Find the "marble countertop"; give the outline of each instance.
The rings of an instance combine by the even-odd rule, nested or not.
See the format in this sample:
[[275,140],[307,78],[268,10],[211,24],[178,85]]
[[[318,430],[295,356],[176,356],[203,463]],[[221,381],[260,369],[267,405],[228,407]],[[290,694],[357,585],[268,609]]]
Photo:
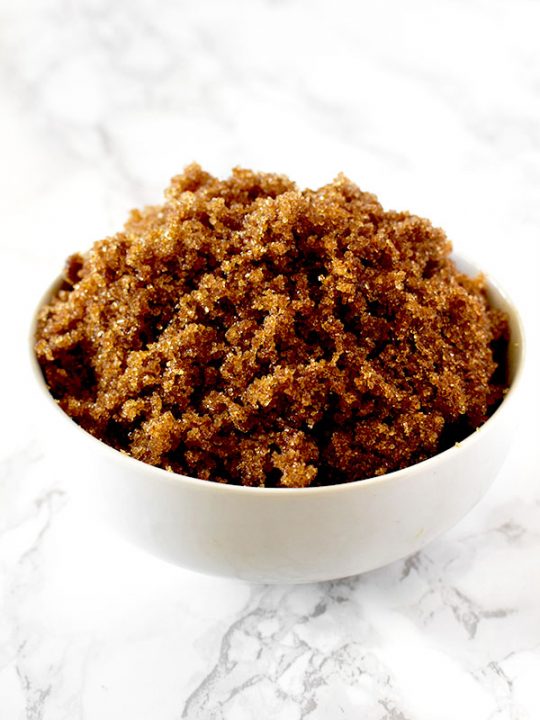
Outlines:
[[[0,719],[5,720],[145,720],[283,718],[393,720],[537,720],[540,716],[540,478],[537,368],[539,360],[540,93],[539,4],[526,1],[309,2],[305,1],[149,2],[1,0],[0,7],[0,170],[2,385],[0,464]],[[342,170],[389,207],[411,209],[445,228],[456,248],[499,276],[522,309],[528,329],[529,358],[520,429],[506,463],[486,498],[453,530],[415,556],[363,576],[308,586],[257,586],[197,575],[155,560],[93,526],[72,503],[72,475],[60,470],[27,376],[26,336],[31,310],[67,255],[120,228],[130,207],[157,201],[169,178],[193,159],[221,175],[237,164],[288,173],[302,184],[323,183]]]

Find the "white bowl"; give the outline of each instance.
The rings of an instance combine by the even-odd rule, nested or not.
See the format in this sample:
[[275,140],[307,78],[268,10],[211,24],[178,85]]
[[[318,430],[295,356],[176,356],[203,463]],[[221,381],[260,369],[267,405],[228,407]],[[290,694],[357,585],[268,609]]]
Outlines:
[[[147,465],[115,450],[84,431],[61,410],[48,391],[33,351],[36,317],[31,328],[31,352],[34,374],[42,397],[49,403],[51,420],[56,419],[55,435],[61,443],[75,445],[79,462],[73,472],[74,484],[82,481],[94,511],[127,538],[162,558],[195,571],[266,583],[301,583],[344,577],[374,569],[415,552],[459,521],[482,497],[491,484],[507,453],[516,417],[516,391],[522,372],[524,344],[522,325],[516,309],[496,283],[488,278],[489,302],[509,314],[511,333],[509,352],[510,389],[498,409],[484,425],[459,444],[423,462],[379,477],[331,486],[296,489],[258,488],[228,485],[199,480]],[[474,276],[480,271],[468,262],[455,258],[460,270]],[[58,280],[46,293],[42,305],[58,287]]]

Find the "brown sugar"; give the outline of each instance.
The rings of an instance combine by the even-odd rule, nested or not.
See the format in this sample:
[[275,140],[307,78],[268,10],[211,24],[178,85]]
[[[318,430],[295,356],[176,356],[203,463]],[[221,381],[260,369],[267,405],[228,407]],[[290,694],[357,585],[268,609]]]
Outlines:
[[405,212],[385,212],[377,200],[342,176],[318,190],[300,190],[287,177],[235,169],[230,178],[221,182],[193,164],[171,182],[164,205],[133,211],[123,231],[68,259],[61,288],[40,313],[35,350],[51,392],[65,412],[98,439],[145,462],[202,479],[255,486],[299,487],[347,482],[382,474],[426,459],[464,437],[485,422],[505,391],[506,316],[488,305],[482,277],[472,279],[458,272],[449,256],[452,248],[444,233],[425,220]]

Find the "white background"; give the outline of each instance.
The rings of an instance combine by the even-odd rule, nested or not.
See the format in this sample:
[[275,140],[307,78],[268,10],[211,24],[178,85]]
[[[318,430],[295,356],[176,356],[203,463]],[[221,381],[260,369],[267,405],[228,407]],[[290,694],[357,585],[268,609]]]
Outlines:
[[[4,720],[236,718],[364,718],[368,720],[536,720],[540,715],[540,518],[538,393],[540,172],[540,4],[532,1],[293,2],[289,0],[230,2],[1,1],[0,6],[0,283],[2,412],[0,422],[0,716]],[[377,193],[385,206],[417,212],[445,228],[456,249],[498,277],[518,304],[527,325],[529,364],[522,401],[522,422],[509,459],[487,497],[456,529],[408,561],[344,582],[292,588],[253,586],[194,575],[145,556],[87,523],[71,501],[71,482],[48,441],[26,368],[26,336],[32,311],[42,291],[58,273],[66,256],[119,229],[130,207],[157,202],[170,177],[194,159],[221,176],[236,164],[289,174],[301,184],[321,185],[343,170],[364,189]]]

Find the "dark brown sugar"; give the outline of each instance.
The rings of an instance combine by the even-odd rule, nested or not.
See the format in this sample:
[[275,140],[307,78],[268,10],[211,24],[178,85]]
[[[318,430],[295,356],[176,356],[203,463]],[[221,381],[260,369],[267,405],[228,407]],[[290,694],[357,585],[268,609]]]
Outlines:
[[390,472],[430,457],[481,426],[502,397],[505,387],[504,361],[508,330],[505,315],[487,305],[483,277],[472,279],[458,272],[449,256],[451,246],[444,233],[425,220],[405,212],[385,212],[374,195],[366,193],[342,176],[320,190],[300,190],[286,177],[237,169],[223,182],[191,164],[168,188],[164,205],[133,211],[123,231],[68,259],[62,287],[40,313],[35,350],[50,390],[66,413],[97,438],[145,462],[202,479],[246,485],[296,487],[347,482]]

